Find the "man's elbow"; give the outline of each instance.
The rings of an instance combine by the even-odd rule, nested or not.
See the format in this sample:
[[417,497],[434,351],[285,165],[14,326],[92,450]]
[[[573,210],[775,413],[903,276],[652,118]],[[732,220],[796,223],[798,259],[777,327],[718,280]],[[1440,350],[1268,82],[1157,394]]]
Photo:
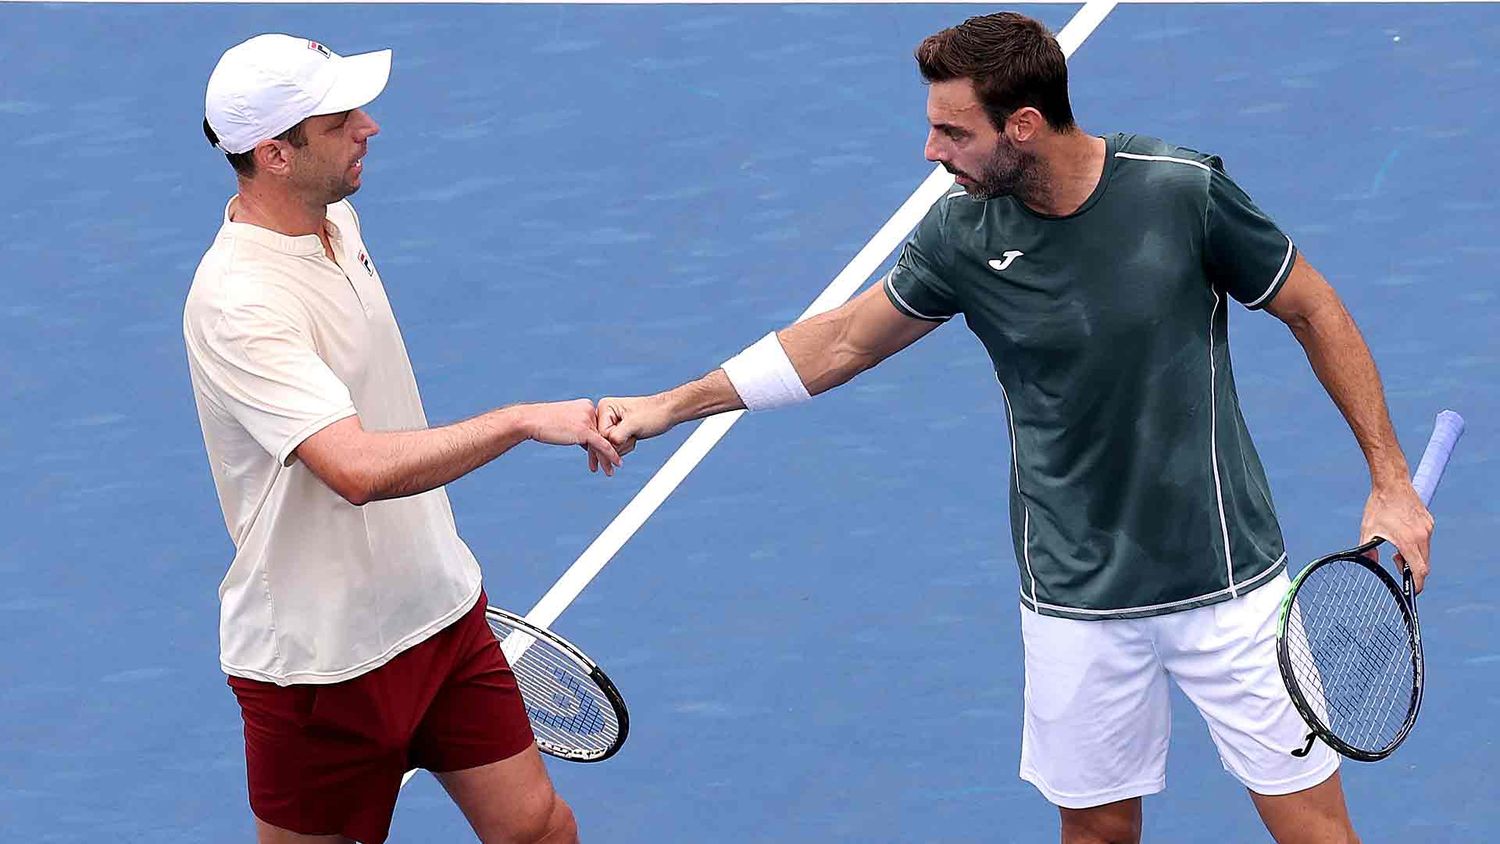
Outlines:
[[379,498],[373,489],[367,485],[359,484],[346,484],[335,490],[342,498],[355,507],[361,507]]
[[315,474],[321,482],[351,505],[359,507],[379,498],[378,491],[375,484],[366,474],[350,468],[343,468],[335,470],[321,472],[314,470]]
[[1344,337],[1350,330],[1355,330],[1352,317],[1339,298],[1331,294],[1320,298],[1308,308],[1297,314],[1288,324],[1293,332],[1299,337],[1310,336]]
[[1291,333],[1300,340],[1308,334],[1313,326],[1308,314],[1301,312],[1278,314],[1277,315]]
[[350,504],[359,507],[380,498],[380,486],[373,472],[360,465],[357,461],[345,459],[331,459],[326,455],[315,453],[303,453],[306,449],[299,449],[299,457],[311,473],[323,484]]

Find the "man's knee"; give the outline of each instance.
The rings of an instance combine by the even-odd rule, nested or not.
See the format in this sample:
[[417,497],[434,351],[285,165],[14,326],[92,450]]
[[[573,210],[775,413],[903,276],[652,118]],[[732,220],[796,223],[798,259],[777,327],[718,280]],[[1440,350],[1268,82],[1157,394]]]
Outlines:
[[505,832],[483,836],[483,844],[576,844],[578,840],[578,829],[575,817],[569,805],[554,790],[546,802],[539,805],[525,818],[513,819]]
[[538,839],[537,844],[577,844],[579,837],[576,819],[569,805],[560,797],[554,796],[554,804],[547,831],[542,838]]
[[1119,803],[1082,810],[1062,809],[1062,844],[1138,844],[1142,831],[1142,818],[1138,801],[1123,801]]
[[1103,823],[1084,825],[1064,825],[1062,840],[1064,844],[1139,844],[1141,836],[1141,824],[1112,821]]

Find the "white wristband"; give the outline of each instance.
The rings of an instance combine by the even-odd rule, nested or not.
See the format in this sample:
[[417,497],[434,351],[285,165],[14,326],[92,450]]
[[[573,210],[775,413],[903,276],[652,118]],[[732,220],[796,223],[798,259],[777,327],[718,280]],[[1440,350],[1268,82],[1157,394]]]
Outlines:
[[767,410],[807,401],[811,398],[774,331],[722,364],[722,368],[747,409],[752,411]]

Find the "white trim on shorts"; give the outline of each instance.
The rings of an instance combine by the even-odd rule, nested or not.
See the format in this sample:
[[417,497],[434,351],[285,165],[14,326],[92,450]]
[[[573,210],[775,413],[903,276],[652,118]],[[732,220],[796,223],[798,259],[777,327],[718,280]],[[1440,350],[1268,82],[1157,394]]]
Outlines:
[[1020,773],[1020,778],[1033,785],[1049,802],[1058,807],[1072,809],[1086,809],[1130,799],[1153,795],[1165,790],[1166,781],[1164,775],[1160,777],[1106,791],[1075,795],[1062,792],[1052,788],[1035,768],[1023,767]]

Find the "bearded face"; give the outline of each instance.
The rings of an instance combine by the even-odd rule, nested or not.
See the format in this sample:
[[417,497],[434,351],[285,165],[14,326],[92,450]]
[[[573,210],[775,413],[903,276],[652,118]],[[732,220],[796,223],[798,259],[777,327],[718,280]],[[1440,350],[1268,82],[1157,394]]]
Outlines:
[[325,205],[334,203],[356,192],[361,185],[364,157],[367,151],[368,139],[379,132],[379,127],[362,109],[308,118],[306,144],[291,150],[289,180],[292,189],[311,203]]
[[984,200],[1007,195],[1025,194],[1034,189],[1041,175],[1040,164],[1035,154],[1023,149],[995,124],[977,97],[972,82],[966,78],[931,83],[929,90],[927,111],[930,129],[924,153],[928,160],[937,162],[956,178],[957,184],[974,198]]
[[1034,180],[1037,169],[1035,155],[1021,150],[1002,133],[997,136],[994,149],[978,168],[978,172],[966,175],[970,185],[965,186],[965,190],[974,198],[984,200],[1013,195],[1024,190]]

